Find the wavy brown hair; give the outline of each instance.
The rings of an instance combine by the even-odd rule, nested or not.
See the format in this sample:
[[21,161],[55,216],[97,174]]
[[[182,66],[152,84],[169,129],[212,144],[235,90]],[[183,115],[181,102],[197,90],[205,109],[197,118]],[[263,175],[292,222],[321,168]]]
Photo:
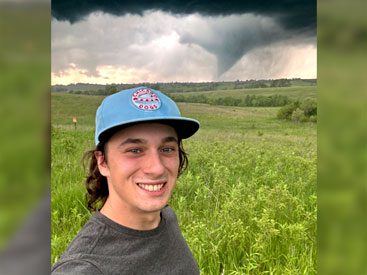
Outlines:
[[[87,202],[87,206],[90,211],[95,211],[103,206],[109,194],[107,182],[107,178],[100,174],[97,160],[95,156],[95,152],[99,151],[106,157],[105,148],[105,142],[104,144],[100,144],[93,149],[86,152],[83,157],[83,162],[85,170],[87,170],[87,175],[85,181],[85,186],[87,190],[86,198]],[[188,160],[187,155],[183,148],[182,140],[180,138],[178,142],[179,148],[179,162],[178,177],[184,172],[188,165]]]

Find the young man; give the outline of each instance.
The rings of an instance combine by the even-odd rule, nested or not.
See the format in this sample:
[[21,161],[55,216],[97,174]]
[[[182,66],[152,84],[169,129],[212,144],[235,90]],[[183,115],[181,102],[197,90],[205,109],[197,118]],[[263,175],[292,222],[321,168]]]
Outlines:
[[187,159],[182,147],[182,140],[191,136],[199,129],[199,122],[193,119],[182,117],[176,104],[162,92],[142,87],[122,91],[105,98],[97,110],[95,138],[96,148],[88,153],[91,158],[89,172],[86,182],[88,194],[88,208],[97,210],[76,237],[52,269],[52,274],[199,274],[198,266],[179,228],[175,214],[167,204],[176,184],[176,179],[186,167]]

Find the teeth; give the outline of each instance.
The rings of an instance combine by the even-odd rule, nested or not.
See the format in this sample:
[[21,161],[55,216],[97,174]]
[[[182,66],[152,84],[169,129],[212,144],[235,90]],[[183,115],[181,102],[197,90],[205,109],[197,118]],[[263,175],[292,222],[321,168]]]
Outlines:
[[155,185],[141,184],[139,183],[138,185],[142,188],[146,190],[151,192],[154,191],[158,191],[162,188],[164,184]]

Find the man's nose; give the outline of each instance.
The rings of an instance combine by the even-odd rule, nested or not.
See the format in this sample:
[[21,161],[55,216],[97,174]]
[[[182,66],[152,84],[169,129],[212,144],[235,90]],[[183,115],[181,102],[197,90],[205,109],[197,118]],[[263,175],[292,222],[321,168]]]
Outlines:
[[163,175],[165,170],[165,166],[163,164],[162,159],[159,153],[160,152],[150,152],[147,156],[146,160],[145,158],[144,168],[143,172],[148,175],[149,175],[154,178],[157,178]]

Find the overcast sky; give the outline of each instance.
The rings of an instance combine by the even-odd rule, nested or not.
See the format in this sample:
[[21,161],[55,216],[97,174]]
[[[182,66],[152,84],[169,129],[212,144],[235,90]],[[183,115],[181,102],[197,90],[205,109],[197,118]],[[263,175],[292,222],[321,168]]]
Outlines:
[[316,2],[310,1],[281,1],[265,3],[234,1],[197,1],[190,5],[183,1],[168,1],[164,4],[151,1],[141,5],[137,2],[111,1],[101,5],[98,1],[58,1],[52,1],[52,84],[87,83],[101,83],[177,82],[226,81],[254,79],[299,78],[316,78]]

